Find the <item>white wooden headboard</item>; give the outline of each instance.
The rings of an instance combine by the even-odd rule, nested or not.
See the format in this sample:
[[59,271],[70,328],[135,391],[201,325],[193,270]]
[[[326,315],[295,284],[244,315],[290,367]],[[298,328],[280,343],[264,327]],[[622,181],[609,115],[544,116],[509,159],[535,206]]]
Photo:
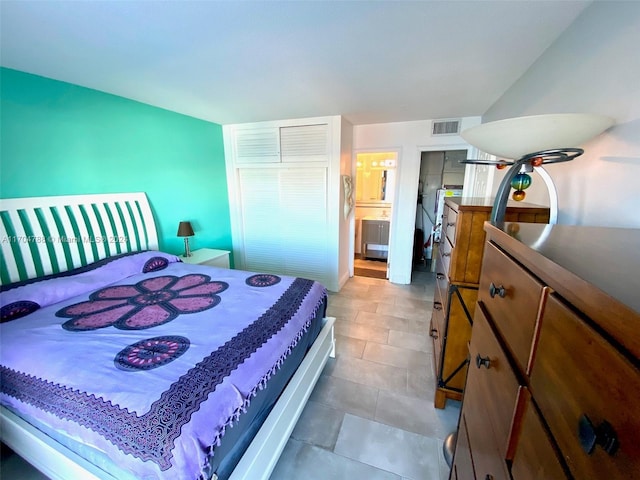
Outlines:
[[153,215],[145,193],[134,193],[57,196],[8,199],[0,199],[0,284],[3,285],[55,273],[67,271],[117,254],[144,250],[158,250],[158,239]]

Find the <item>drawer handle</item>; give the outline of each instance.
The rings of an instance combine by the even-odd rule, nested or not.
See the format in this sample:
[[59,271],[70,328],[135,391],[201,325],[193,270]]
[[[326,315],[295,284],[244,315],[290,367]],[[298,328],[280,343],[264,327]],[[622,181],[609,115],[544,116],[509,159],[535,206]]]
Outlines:
[[596,445],[600,445],[609,455],[614,455],[619,446],[619,441],[616,433],[612,426],[605,420],[598,426],[593,425],[588,416],[583,414],[579,421],[579,438],[582,449],[588,454],[592,453]]
[[444,257],[448,257],[452,254],[449,252],[445,253],[442,253],[442,256]]
[[505,289],[502,285],[498,286],[496,286],[492,281],[489,287],[489,293],[491,298],[495,298],[496,293],[499,297],[504,298],[506,294],[506,290]]
[[433,308],[435,309],[433,310],[441,311],[442,309],[442,304],[439,302],[434,302]]
[[433,339],[438,339],[438,333],[437,329],[432,329],[431,328],[430,335]]
[[437,273],[436,275],[436,279],[441,280],[445,278],[445,275],[442,273]]
[[455,222],[448,222],[447,225],[447,227],[450,227],[455,226]]
[[490,368],[491,360],[490,362],[490,357],[483,357],[478,353],[476,357],[476,365],[478,369],[484,366],[488,369]]

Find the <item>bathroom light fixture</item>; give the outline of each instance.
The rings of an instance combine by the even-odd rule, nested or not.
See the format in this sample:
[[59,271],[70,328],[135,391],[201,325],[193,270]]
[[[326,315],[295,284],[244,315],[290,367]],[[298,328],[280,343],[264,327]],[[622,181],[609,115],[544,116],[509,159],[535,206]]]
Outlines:
[[191,223],[188,221],[180,221],[177,236],[180,237],[184,237],[185,249],[184,257],[190,257],[191,255],[189,244],[189,237],[194,236],[194,232]]
[[466,160],[461,163],[487,164],[495,165],[499,168],[511,167],[503,179],[497,191],[491,215],[491,223],[500,223],[504,221],[506,206],[511,188],[515,188],[514,200],[522,200],[525,196],[524,190],[531,184],[531,177],[527,174],[535,170],[543,179],[549,192],[550,204],[550,223],[557,222],[557,193],[551,177],[541,166],[545,164],[569,161],[585,153],[583,149],[576,147],[605,131],[614,124],[614,120],[606,116],[595,114],[567,113],[519,117],[491,122],[472,127],[461,132],[462,138],[482,151],[500,158],[499,160]]

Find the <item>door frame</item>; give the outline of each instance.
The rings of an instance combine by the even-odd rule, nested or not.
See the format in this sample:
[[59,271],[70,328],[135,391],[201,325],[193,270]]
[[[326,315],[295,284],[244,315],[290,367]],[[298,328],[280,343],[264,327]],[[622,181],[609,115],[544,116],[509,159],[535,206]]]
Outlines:
[[[385,281],[389,279],[392,266],[392,255],[394,216],[394,212],[398,202],[399,182],[402,149],[399,147],[391,147],[389,148],[380,148],[354,149],[352,155],[352,169],[351,173],[353,180],[353,193],[355,198],[357,186],[357,158],[359,154],[388,153],[394,153],[396,156],[396,170],[394,191],[394,195],[391,204],[391,212],[389,222],[389,239],[386,276]],[[355,244],[357,228],[356,218],[357,202],[354,206],[353,214],[351,221],[350,229],[352,233],[350,240],[349,269],[350,278],[355,276]]]
[[[418,158],[421,160],[423,152],[444,152],[456,150],[467,150],[467,159],[476,158],[477,153],[477,149],[466,143],[459,143],[457,144],[431,145],[427,146],[418,146]],[[475,180],[475,169],[476,165],[470,164],[465,164],[465,174],[463,184],[463,196],[468,196],[472,194],[472,190],[468,188],[468,184]],[[411,275],[413,275],[413,252],[411,252],[411,258],[408,260],[411,262],[410,269]],[[417,188],[419,180],[420,170],[420,165],[418,171],[418,177],[415,182],[416,186],[416,198],[417,196]],[[412,228],[416,229],[415,218]],[[490,192],[491,185],[489,181],[489,194]],[[424,234],[426,239],[427,232],[425,230]],[[417,216],[417,207],[416,209],[416,218]]]

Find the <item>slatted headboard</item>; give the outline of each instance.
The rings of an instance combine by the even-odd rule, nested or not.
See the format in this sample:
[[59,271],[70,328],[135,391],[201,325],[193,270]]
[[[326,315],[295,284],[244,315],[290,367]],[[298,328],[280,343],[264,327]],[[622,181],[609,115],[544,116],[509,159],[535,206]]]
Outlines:
[[0,284],[2,285],[64,271],[79,267],[113,255],[142,250],[158,250],[158,239],[153,216],[146,194],[132,193],[37,197],[0,200]]

